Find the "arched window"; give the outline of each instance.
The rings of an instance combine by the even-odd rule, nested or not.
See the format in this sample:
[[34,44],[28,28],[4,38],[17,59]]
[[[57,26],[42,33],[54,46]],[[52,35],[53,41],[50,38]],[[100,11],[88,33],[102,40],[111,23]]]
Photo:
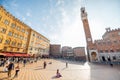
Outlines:
[[5,44],[10,44],[11,40],[10,39],[6,39]]
[[1,28],[0,31],[2,33],[6,33],[6,29],[5,28]]
[[110,50],[110,52],[114,52],[114,50]]
[[6,19],[4,20],[4,24],[9,25],[10,22]]
[[22,27],[20,31],[24,33],[25,31]]
[[20,26],[18,26],[17,25],[16,30],[20,31]]
[[12,41],[11,45],[15,46],[16,45],[16,41]]
[[9,31],[8,35],[11,36],[13,35],[13,32]]
[[113,56],[113,60],[116,60],[116,58],[117,57]]
[[22,47],[22,42],[18,42],[17,46],[20,47]]
[[12,23],[11,24],[11,28],[15,28],[16,26],[16,24]]
[[12,35],[16,38],[19,36],[17,35],[19,34],[15,33]]

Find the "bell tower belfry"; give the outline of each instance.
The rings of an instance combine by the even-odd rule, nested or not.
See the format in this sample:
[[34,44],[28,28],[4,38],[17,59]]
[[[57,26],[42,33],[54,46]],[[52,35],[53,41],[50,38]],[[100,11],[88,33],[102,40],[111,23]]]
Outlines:
[[93,44],[90,30],[89,25],[89,24],[87,16],[87,12],[85,11],[85,7],[82,7],[81,10],[81,17],[83,24],[85,34],[87,46],[89,49],[91,48]]
[[[92,40],[91,32],[90,31],[89,24],[87,16],[87,12],[85,11],[85,7],[82,7],[81,10],[81,17],[84,29],[86,40],[87,47],[87,51],[88,61],[92,61],[93,59],[92,57],[98,54],[95,53],[97,53],[97,49],[96,51],[95,46]],[[95,55],[93,55],[94,52]],[[97,58],[94,59],[95,61],[96,59]]]

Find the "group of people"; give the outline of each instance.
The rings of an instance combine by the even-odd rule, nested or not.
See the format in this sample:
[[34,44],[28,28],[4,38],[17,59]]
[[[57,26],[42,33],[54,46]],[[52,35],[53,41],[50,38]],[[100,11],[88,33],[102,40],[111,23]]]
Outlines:
[[[15,70],[15,74],[13,75],[13,77],[17,77],[20,70],[20,66],[19,66],[19,63],[21,63],[22,62],[23,63],[23,67],[25,67],[26,63],[29,61],[29,59],[21,59],[21,58],[20,59],[18,58],[18,60],[17,59],[11,60],[11,59],[3,59],[3,60],[1,60],[1,66],[3,66],[5,68],[2,70],[7,73],[8,77],[11,77],[11,74],[13,70]],[[56,78],[59,78],[63,76],[60,74],[59,69],[57,69],[56,74],[55,76]],[[47,63],[46,61],[43,62],[43,69],[46,69]],[[68,63],[67,62],[65,64],[67,69],[68,68]],[[48,64],[52,64],[52,62],[50,62]],[[13,64],[16,63],[16,66]],[[14,60],[17,60],[17,62],[15,61]],[[7,66],[6,63],[7,63]],[[5,67],[4,66],[5,66]]]
[[20,69],[19,64],[16,65],[18,66],[14,67],[14,63],[13,62],[9,62],[11,63],[7,63],[9,64],[5,66],[4,71],[5,72],[7,72],[9,78],[10,76],[11,78],[11,76],[12,69],[13,71],[15,67],[15,74],[14,77],[17,77],[18,75],[18,73]]
[[[5,67],[3,66],[4,67],[3,72],[6,72],[9,78],[10,77],[11,77],[12,70],[15,70],[15,74],[13,75],[14,79],[16,77],[18,77],[18,72],[19,74],[20,68],[19,63],[23,63],[23,67],[25,67],[26,63],[32,61],[34,60],[32,59],[31,60],[28,58],[22,58],[24,59],[20,58],[19,60],[19,57],[17,62],[13,60],[17,60],[16,59],[12,60],[13,59],[6,59],[6,61],[3,61],[6,63],[3,63],[7,65]],[[37,59],[35,59],[35,60],[37,63]],[[16,66],[13,64],[16,63]],[[31,61],[29,61],[29,60],[30,60]]]
[[[18,58],[9,57],[5,58],[0,58],[0,67],[3,67],[3,71],[0,72],[5,73],[7,73],[8,77],[11,77],[11,74],[14,69],[15,73],[13,76],[13,77],[17,77],[20,70],[19,63],[23,63],[24,68],[25,67],[25,63],[26,64],[28,60],[31,60],[28,58]],[[15,66],[15,64],[16,64],[16,65]]]

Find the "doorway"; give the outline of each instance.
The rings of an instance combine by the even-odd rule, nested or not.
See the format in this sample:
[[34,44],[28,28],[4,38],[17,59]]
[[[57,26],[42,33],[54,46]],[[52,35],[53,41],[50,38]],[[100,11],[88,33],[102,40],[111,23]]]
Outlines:
[[102,61],[105,62],[106,60],[104,56],[102,56]]
[[97,60],[97,56],[96,52],[93,52],[91,53],[92,61],[96,61]]

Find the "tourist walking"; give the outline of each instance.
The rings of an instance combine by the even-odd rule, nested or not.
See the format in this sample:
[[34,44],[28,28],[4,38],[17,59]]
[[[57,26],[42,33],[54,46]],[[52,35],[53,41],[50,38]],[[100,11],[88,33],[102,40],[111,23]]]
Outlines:
[[19,63],[15,68],[15,73],[14,77],[18,77],[18,73],[20,70]]
[[66,61],[66,68],[68,68],[68,63]]
[[46,61],[44,61],[43,65],[44,69],[45,69],[47,65]]
[[25,67],[27,61],[26,60],[25,58],[23,61],[23,66]]
[[8,77],[11,77],[11,72],[14,68],[14,66],[13,62],[10,62],[8,66]]

